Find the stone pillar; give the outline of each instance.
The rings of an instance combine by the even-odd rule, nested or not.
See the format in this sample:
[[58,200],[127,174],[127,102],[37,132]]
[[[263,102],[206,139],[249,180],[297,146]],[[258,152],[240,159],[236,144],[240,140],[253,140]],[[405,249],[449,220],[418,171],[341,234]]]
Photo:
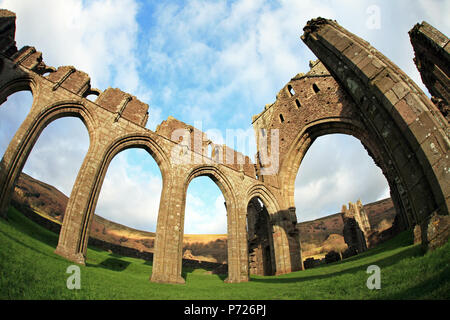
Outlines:
[[94,139],[91,143],[75,182],[67,205],[61,229],[58,244],[55,253],[67,259],[80,264],[85,264],[87,246],[89,235],[90,224],[93,216],[100,188],[106,173],[106,168],[101,168],[105,156],[103,151]]
[[275,257],[276,270],[275,275],[282,274],[291,272],[290,263],[289,245],[285,229],[282,222],[278,221],[279,222],[274,222],[273,229],[273,238]]
[[0,163],[0,215],[6,218],[8,209],[15,183],[23,168],[30,152],[34,145],[41,130],[39,129],[33,128],[35,124],[35,116],[32,108],[9,144]]
[[276,269],[276,274],[283,274],[295,271],[302,270],[299,236],[295,221],[292,221],[290,217],[292,213],[289,209],[284,211],[281,211],[272,217],[273,229],[273,242],[275,255]]
[[[184,284],[185,282],[181,275],[182,269],[182,255],[184,227],[185,192],[183,183],[175,183],[174,179],[166,178],[167,183],[163,187],[160,203],[157,226],[152,272],[150,280],[153,282],[166,283],[173,283]],[[172,176],[185,176],[174,173]]]
[[249,271],[248,264],[249,260],[248,249],[248,241],[246,225],[247,223],[247,204],[240,200],[237,206],[227,203],[227,208],[228,238],[227,242],[228,256],[228,276],[225,282],[232,283],[247,282],[249,279]]

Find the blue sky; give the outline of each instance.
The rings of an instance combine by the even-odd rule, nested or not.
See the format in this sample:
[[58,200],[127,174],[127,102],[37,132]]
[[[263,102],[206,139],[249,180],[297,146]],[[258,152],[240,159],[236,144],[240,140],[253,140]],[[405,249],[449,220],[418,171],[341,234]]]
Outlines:
[[[200,124],[203,131],[218,132],[225,138],[227,130],[251,130],[251,117],[260,112],[266,104],[274,102],[276,94],[296,73],[308,71],[308,62],[316,58],[300,40],[302,29],[308,20],[320,16],[334,19],[347,29],[368,41],[400,67],[425,90],[412,60],[413,53],[407,32],[418,22],[425,20],[449,35],[450,0],[368,1],[363,0],[317,1],[158,1],[112,0],[84,1],[74,0],[50,1],[2,0],[0,6],[17,13],[16,39],[18,46],[31,45],[43,53],[44,62],[50,66],[72,65],[90,75],[93,88],[117,87],[136,96],[150,106],[148,128],[154,130],[159,123],[170,115],[192,125]],[[298,220],[303,221],[338,212],[343,204],[360,198],[365,203],[389,196],[386,182],[357,139],[348,136],[332,135],[319,138],[311,147],[299,171],[295,192]],[[96,212],[106,218],[140,229],[155,231],[161,184],[161,175],[153,159],[142,150],[129,150],[118,155],[111,163],[100,196]],[[41,135],[24,168],[24,172],[55,186],[68,195],[89,144],[87,132],[79,119],[68,118],[55,121]],[[226,233],[226,215],[221,194],[216,185],[206,177],[193,180],[188,190],[185,225],[185,233]],[[0,155],[4,152],[11,137],[24,118],[31,104],[30,93],[17,93],[0,107]],[[253,148],[244,148],[243,153],[253,157]]]

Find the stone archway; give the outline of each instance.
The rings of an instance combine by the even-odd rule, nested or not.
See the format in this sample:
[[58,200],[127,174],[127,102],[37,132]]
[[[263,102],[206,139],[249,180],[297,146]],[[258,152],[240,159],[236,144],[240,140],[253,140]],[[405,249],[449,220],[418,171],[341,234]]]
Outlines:
[[94,137],[94,121],[92,116],[82,103],[75,101],[61,101],[44,108],[39,108],[39,99],[35,98],[32,108],[10,143],[1,161],[0,180],[0,210],[4,215],[7,210],[14,185],[33,147],[43,130],[52,122],[63,117],[79,117],[86,127],[89,135],[91,143]]
[[397,188],[394,169],[388,164],[392,162],[389,156],[383,148],[380,140],[376,137],[370,135],[363,123],[355,119],[341,118],[329,118],[310,123],[299,133],[287,154],[285,162],[290,165],[283,166],[280,172],[280,178],[282,186],[286,186],[285,193],[291,206],[295,205],[294,193],[296,177],[304,157],[315,140],[321,136],[331,134],[343,134],[350,135],[359,140],[375,163],[382,171],[389,185],[392,199],[397,210],[399,227],[404,228],[411,226],[413,217],[407,215],[407,208],[401,200],[401,196]]
[[234,186],[219,167],[210,165],[191,168],[182,166],[173,167],[175,173],[165,189],[167,202],[158,217],[157,236],[155,247],[154,265],[151,280],[155,282],[185,283],[181,276],[184,227],[184,219],[186,195],[189,184],[195,177],[206,176],[212,179],[220,189],[224,197],[227,211],[227,225],[228,235],[227,239],[228,257],[228,278],[224,281],[230,283],[248,281],[248,265],[247,241],[245,224],[240,221],[246,218],[241,213],[240,202],[236,199]]
[[341,27],[335,21],[319,18],[306,23],[302,39],[306,44],[323,63],[339,84],[348,94],[354,102],[357,114],[362,118],[370,135],[379,138],[387,155],[386,161],[392,168],[387,175],[389,180],[395,180],[396,188],[408,218],[408,227],[422,223],[435,211],[439,214],[448,214],[449,191],[449,159],[448,155],[450,147],[447,121],[432,102],[414,82],[400,69],[368,43]]
[[215,166],[201,166],[192,170],[188,175],[185,184],[184,195],[186,195],[187,188],[189,184],[195,177],[204,176],[210,177],[217,185],[222,192],[225,199],[225,204],[227,212],[227,237],[228,259],[228,276],[225,281],[228,283],[243,282],[248,281],[248,258],[247,235],[245,227],[245,216],[241,207],[241,202],[236,198],[236,193],[239,188],[235,186],[223,171],[219,168]]
[[265,276],[275,274],[276,270],[273,237],[273,230],[270,217],[267,209],[259,197],[253,197],[249,202],[247,208],[247,225],[249,254],[249,270],[250,274],[261,275]]
[[[255,184],[248,189],[247,194],[247,205],[256,198],[260,199],[267,211],[269,218],[270,238],[268,241],[270,245],[270,251],[272,263],[271,269],[274,274],[283,274],[298,270],[302,270],[300,243],[298,231],[295,228],[295,208],[291,207],[281,208],[279,204],[281,200],[277,200],[281,196],[280,192],[276,188],[273,193],[265,184]],[[248,206],[247,213],[248,214]]]
[[[129,134],[118,138],[105,148],[102,148],[97,140],[93,145],[88,152],[86,159],[81,168],[73,188],[66,210],[57,248],[55,252],[71,260],[84,264],[85,262],[90,227],[102,185],[109,165],[113,158],[119,153],[127,149],[134,148],[141,148],[147,151],[155,160],[161,171],[163,183],[163,189],[165,189],[165,182],[170,174],[167,155],[151,136],[139,134]],[[161,195],[161,204],[164,200]]]

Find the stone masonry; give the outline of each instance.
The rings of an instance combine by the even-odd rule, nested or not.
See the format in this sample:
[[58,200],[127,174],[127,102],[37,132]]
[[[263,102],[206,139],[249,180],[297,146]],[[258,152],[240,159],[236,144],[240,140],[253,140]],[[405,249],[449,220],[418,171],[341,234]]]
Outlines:
[[417,24],[409,33],[411,42],[414,49],[415,55],[414,61],[421,75],[422,80],[432,96],[432,100],[447,120],[447,122],[450,118],[450,109],[449,105],[450,101],[450,41],[446,36],[434,28],[426,22],[422,22],[421,24]]
[[341,214],[344,223],[344,227],[343,232],[344,240],[348,246],[350,251],[360,253],[366,251],[368,247],[368,239],[369,233],[371,229],[368,217],[360,200],[355,203],[348,202],[348,209],[346,205],[343,205]]
[[[346,30],[333,21],[320,18],[307,22],[302,39],[320,60],[311,62],[311,70],[306,74],[297,74],[278,94],[276,100],[252,119],[259,152],[254,163],[246,156],[224,145],[215,144],[200,130],[171,117],[161,123],[155,132],[144,128],[150,115],[149,106],[133,96],[114,87],[101,91],[91,87],[89,75],[71,66],[52,67],[45,64],[41,52],[30,46],[18,49],[15,42],[15,13],[0,9],[0,103],[16,91],[29,90],[34,97],[31,109],[9,145],[0,163],[0,214],[5,217],[16,181],[35,143],[47,125],[60,117],[79,117],[89,132],[90,145],[71,192],[55,253],[80,264],[85,264],[89,228],[108,166],[115,155],[128,148],[143,148],[155,159],[161,171],[163,183],[158,216],[151,281],[169,283],[185,283],[181,270],[186,194],[190,181],[199,176],[208,176],[216,183],[224,195],[227,212],[228,247],[228,276],[225,281],[231,283],[248,281],[250,272],[261,274],[281,274],[303,269],[294,198],[295,178],[303,157],[314,140],[322,135],[334,133],[350,134],[359,139],[387,178],[396,210],[403,228],[412,228],[433,213],[448,215],[449,189],[449,129],[447,120],[432,101],[397,67],[369,44]],[[95,101],[85,98],[92,94],[98,95]]]

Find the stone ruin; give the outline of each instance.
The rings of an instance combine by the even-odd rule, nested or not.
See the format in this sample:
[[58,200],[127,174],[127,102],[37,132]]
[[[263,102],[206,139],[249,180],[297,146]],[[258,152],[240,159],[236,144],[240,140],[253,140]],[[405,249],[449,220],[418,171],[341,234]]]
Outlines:
[[[89,75],[71,66],[46,66],[41,52],[30,46],[17,49],[15,39],[15,14],[7,10],[0,10],[0,103],[16,92],[28,89],[34,97],[31,109],[9,145],[0,163],[0,214],[6,217],[15,184],[35,143],[46,126],[60,117],[79,117],[86,127],[90,138],[90,146],[76,178],[65,213],[55,253],[79,264],[85,264],[90,226],[104,178],[111,160],[121,151],[130,148],[143,148],[154,158],[162,173],[163,185],[158,216],[151,282],[184,283],[182,264],[185,204],[188,185],[197,176],[208,176],[218,185],[226,201],[228,233],[227,237],[228,275],[225,282],[232,283],[249,281],[249,274],[282,274],[303,269],[294,198],[295,181],[300,164],[312,143],[322,135],[338,133],[351,135],[359,139],[387,179],[401,229],[410,229],[427,222],[432,214],[447,216],[450,196],[448,101],[449,93],[449,39],[426,23],[415,26],[409,35],[416,53],[416,62],[425,84],[433,95],[432,100],[399,68],[367,42],[340,26],[336,21],[320,18],[309,20],[301,38],[317,57],[308,73],[297,74],[278,93],[274,102],[252,118],[258,150],[255,164],[246,156],[224,145],[217,145],[198,129],[173,118],[165,120],[155,132],[144,127],[152,113],[149,105],[115,87],[101,91],[91,87]],[[94,101],[86,98],[91,94],[98,95]]]
[[342,208],[341,214],[344,224],[343,232],[344,240],[348,247],[349,252],[356,254],[363,252],[367,250],[369,245],[367,240],[370,232],[371,228],[368,217],[360,200],[355,203],[349,202],[348,207],[344,204]]

